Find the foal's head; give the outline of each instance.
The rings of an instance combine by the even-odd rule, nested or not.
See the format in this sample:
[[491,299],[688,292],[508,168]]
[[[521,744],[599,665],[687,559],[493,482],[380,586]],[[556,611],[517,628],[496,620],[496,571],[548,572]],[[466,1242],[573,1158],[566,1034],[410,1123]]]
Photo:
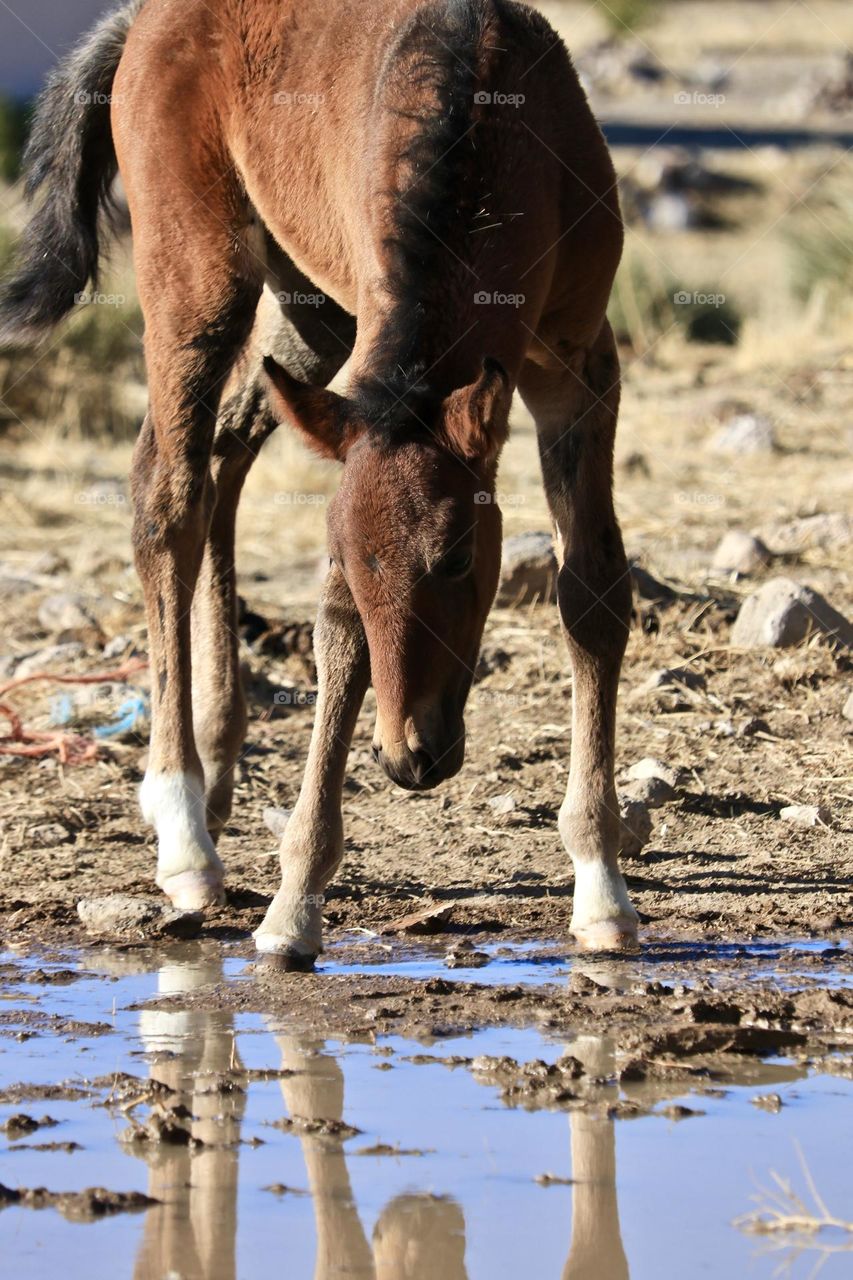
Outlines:
[[342,483],[328,510],[329,551],[333,561],[346,580],[366,631],[377,707],[373,752],[393,781],[409,789],[427,789],[460,770],[464,756],[464,706],[476,665],[483,628],[497,586],[501,551],[501,519],[494,492],[497,459],[506,435],[510,393],[507,375],[495,361],[486,361],[479,379],[447,396],[423,421],[414,419],[401,430],[383,429],[382,414],[369,416],[357,402],[296,382],[271,360],[265,362],[278,405],[321,453],[344,461]]

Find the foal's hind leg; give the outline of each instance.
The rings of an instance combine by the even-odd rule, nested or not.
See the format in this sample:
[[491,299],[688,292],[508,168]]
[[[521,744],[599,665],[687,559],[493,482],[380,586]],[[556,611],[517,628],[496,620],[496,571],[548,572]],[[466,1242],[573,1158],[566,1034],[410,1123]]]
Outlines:
[[[202,566],[193,602],[192,625],[194,659],[192,692],[195,739],[204,773],[207,829],[215,843],[231,813],[235,765],[244,741],[247,722],[245,696],[240,675],[235,560],[235,527],[237,510],[245,479],[261,448],[279,423],[269,405],[258,357],[269,352],[296,378],[323,386],[330,381],[350,355],[355,323],[330,299],[325,300],[322,328],[314,315],[294,305],[261,306],[257,328],[239,390],[225,400],[219,418],[210,467],[215,498]],[[317,292],[280,251],[276,253],[276,284],[287,283],[291,297]]]
[[[136,197],[132,202],[137,272],[145,319],[150,409],[135,451],[132,478],[134,505],[134,552],[145,597],[152,671],[153,719],[149,763],[139,797],[144,815],[158,834],[157,883],[178,907],[198,909],[223,899],[223,871],[207,829],[203,770],[193,732],[191,638],[191,608],[214,503],[210,461],[219,397],[233,362],[248,336],[261,287],[244,260],[239,262],[225,214],[234,222],[234,208],[227,205],[211,218],[208,206],[187,211],[173,192],[171,202],[162,190],[162,175],[142,170]],[[182,226],[182,240],[175,240],[174,226]]]
[[193,650],[192,695],[194,736],[203,772],[207,831],[216,844],[231,813],[235,765],[244,741],[247,724],[246,702],[240,674],[235,556],[235,530],[237,511],[243,485],[260,448],[277,424],[256,381],[250,381],[222,407],[211,459],[211,482],[214,494],[214,504],[192,608],[192,634]]
[[573,711],[570,779],[558,822],[562,840],[574,863],[575,883],[572,931],[582,944],[599,950],[633,944],[638,921],[618,865],[622,831],[614,784],[615,710],[620,667],[627,639],[631,607],[630,577],[612,499],[612,454],[619,395],[618,357],[607,321],[589,350],[566,351],[553,336],[523,368],[518,389],[535,418],[547,498],[564,550],[558,581],[558,601],[573,668]]

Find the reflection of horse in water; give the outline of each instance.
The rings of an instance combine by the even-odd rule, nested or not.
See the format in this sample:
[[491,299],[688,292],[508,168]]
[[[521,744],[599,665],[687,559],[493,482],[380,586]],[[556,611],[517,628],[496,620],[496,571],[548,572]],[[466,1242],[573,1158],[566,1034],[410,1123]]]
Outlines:
[[[148,1211],[133,1280],[237,1280],[236,1248],[239,1141],[246,1100],[247,1079],[237,1050],[231,1014],[222,1012],[142,1011],[139,1025],[146,1047],[158,1055],[150,1075],[176,1092],[168,1100],[203,1146],[150,1143],[143,1150],[150,1169],[148,1191],[162,1206]],[[323,1126],[330,1132],[310,1132],[310,1123],[300,1137],[315,1220],[317,1247],[314,1280],[466,1280],[465,1222],[461,1206],[451,1198],[424,1193],[397,1195],[386,1204],[368,1241],[353,1193],[343,1139],[334,1124]],[[572,1186],[571,1242],[561,1280],[629,1280],[629,1268],[622,1242],[616,1188],[616,1140],[614,1120],[594,1111],[578,1110],[570,1114]],[[291,1120],[341,1122],[344,1114],[344,1074],[339,1063],[316,1038],[272,1028],[285,1074],[279,1084]],[[158,973],[161,994],[185,993],[223,978],[220,958],[199,948],[196,964],[164,965]],[[615,1078],[615,1047],[604,1037],[583,1035],[567,1047],[586,1067],[585,1079],[598,1082]],[[686,1086],[657,1080],[637,1086],[648,1104],[681,1095]],[[806,1075],[803,1067],[778,1064],[759,1067],[764,1083]],[[595,1098],[606,1098],[608,1091],[595,1084]]]
[[[230,1013],[142,1011],[139,1026],[146,1048],[159,1058],[151,1067],[151,1077],[176,1092],[169,1095],[169,1110],[180,1115],[190,1114],[189,1136],[205,1145],[150,1143],[141,1148],[149,1165],[148,1194],[162,1203],[147,1214],[133,1280],[236,1280],[237,1192],[240,1130],[246,1103],[245,1088],[228,1087],[228,1082],[245,1085]],[[315,1280],[328,1280],[344,1275],[360,1280],[466,1280],[464,1220],[460,1206],[448,1198],[425,1193],[395,1196],[383,1209],[369,1244],[355,1203],[341,1136],[305,1133],[300,1138],[314,1210],[317,1241]],[[336,1058],[322,1052],[323,1044],[312,1037],[276,1033],[283,1069],[289,1073],[280,1082],[289,1117],[307,1121],[342,1121],[344,1106],[344,1075]],[[197,964],[164,965],[159,972],[160,994],[185,993],[223,978],[220,959],[200,953]]]

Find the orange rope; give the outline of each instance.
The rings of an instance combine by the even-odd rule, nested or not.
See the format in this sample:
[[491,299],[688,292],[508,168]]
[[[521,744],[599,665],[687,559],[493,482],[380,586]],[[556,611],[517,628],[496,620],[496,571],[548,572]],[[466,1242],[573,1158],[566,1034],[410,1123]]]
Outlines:
[[[82,764],[94,762],[98,757],[98,744],[91,739],[59,729],[44,731],[25,729],[19,714],[7,704],[0,702],[0,713],[10,721],[11,733],[0,738],[0,753],[35,758],[56,753],[61,764]],[[120,681],[146,668],[148,664],[144,658],[132,659],[123,667],[107,672],[75,676],[46,672],[37,673],[9,681],[0,687],[0,697],[12,689],[39,680],[48,680],[59,683],[103,683]]]

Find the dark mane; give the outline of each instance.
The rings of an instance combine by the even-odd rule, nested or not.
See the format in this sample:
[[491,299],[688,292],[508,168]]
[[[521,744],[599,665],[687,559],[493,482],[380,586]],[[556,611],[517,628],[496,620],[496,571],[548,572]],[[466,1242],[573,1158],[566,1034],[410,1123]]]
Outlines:
[[360,413],[385,433],[432,423],[440,398],[425,380],[436,354],[426,343],[446,330],[435,322],[438,309],[447,307],[448,265],[457,276],[470,255],[470,225],[481,195],[473,133],[476,128],[475,94],[484,80],[487,32],[501,0],[433,0],[405,25],[389,52],[382,73],[382,94],[399,99],[401,74],[405,79],[405,93],[424,104],[414,111],[392,104],[390,111],[416,126],[397,156],[398,189],[383,193],[391,207],[392,229],[383,242],[390,264],[386,284],[392,307],[374,352],[372,370],[351,391]]

